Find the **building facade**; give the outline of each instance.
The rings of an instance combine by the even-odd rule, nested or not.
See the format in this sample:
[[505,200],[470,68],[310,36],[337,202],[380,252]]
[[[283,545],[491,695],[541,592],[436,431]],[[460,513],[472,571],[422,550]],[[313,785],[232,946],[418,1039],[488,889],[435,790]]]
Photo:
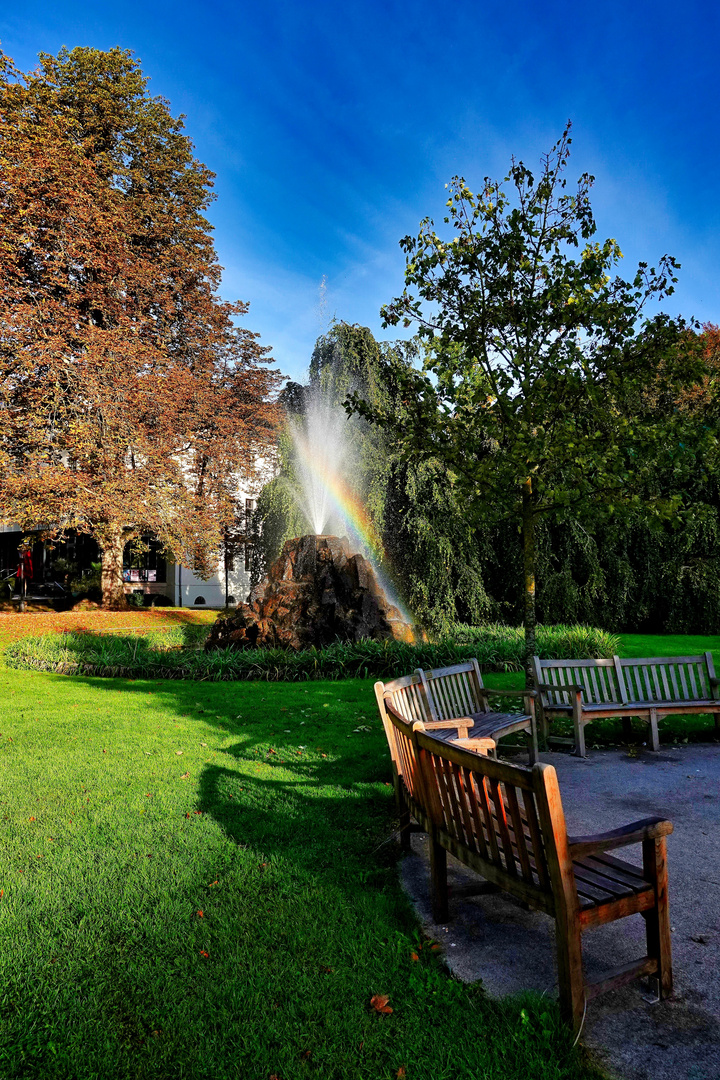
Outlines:
[[[246,601],[250,588],[251,547],[247,533],[256,501],[248,496],[241,499],[245,527],[226,543],[215,572],[207,581],[199,577],[191,569],[166,558],[159,543],[152,537],[144,537],[140,548],[129,544],[125,548],[123,572],[125,594],[144,603],[220,609]],[[85,595],[93,598],[99,588],[99,570],[100,551],[95,540],[84,534],[71,532],[61,541],[42,540],[40,533],[23,534],[17,525],[0,526],[0,583],[5,601],[18,591],[18,572],[22,547],[29,551],[31,568],[26,585],[28,599],[45,600],[67,600]],[[30,542],[21,546],[23,538]]]

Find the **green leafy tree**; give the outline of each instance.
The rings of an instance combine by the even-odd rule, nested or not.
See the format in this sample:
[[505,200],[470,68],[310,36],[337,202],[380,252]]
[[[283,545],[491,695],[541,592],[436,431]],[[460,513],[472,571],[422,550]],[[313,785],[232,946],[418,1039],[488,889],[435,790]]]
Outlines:
[[[697,376],[702,363],[696,350],[677,347],[686,325],[659,314],[639,325],[646,304],[672,294],[677,263],[665,255],[654,269],[642,263],[630,282],[612,274],[622,255],[616,241],[591,242],[596,229],[589,198],[593,178],[585,173],[572,191],[563,176],[571,144],[568,127],[543,162],[539,178],[515,159],[503,181],[486,180],[478,196],[458,177],[451,181],[446,222],[455,232],[448,240],[439,236],[430,218],[423,221],[418,237],[408,236],[400,243],[406,253],[405,292],[382,310],[385,326],[416,325],[427,350],[423,369],[385,364],[390,398],[380,405],[356,393],[349,396],[348,406],[392,434],[394,445],[412,461],[435,460],[446,465],[468,520],[486,524],[509,518],[522,530],[523,602],[527,660],[535,652],[536,530],[541,519],[603,503],[607,507],[649,505],[657,514],[674,514],[680,503],[676,485],[648,496],[648,476],[659,473],[687,474],[697,450],[682,446],[683,417],[677,409],[660,407],[676,400],[678,387]],[[392,397],[403,403],[400,412],[387,406]]]

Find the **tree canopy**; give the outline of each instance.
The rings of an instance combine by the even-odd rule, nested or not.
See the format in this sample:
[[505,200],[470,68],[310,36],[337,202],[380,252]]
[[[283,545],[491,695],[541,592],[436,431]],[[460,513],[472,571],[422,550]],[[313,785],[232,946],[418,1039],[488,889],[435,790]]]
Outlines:
[[152,531],[178,559],[205,565],[231,518],[239,474],[252,474],[257,457],[273,446],[277,409],[271,398],[278,379],[256,334],[235,324],[248,305],[219,299],[221,274],[205,212],[212,198],[212,173],[194,158],[192,144],[166,101],[148,94],[148,80],[128,50],[79,48],[52,56],[41,54],[38,70],[22,75],[5,56],[0,63],[0,496],[4,519],[53,533],[70,528],[93,533],[103,549],[103,599],[122,602],[122,551],[128,539]]
[[665,255],[654,269],[642,262],[630,281],[613,274],[622,254],[616,241],[592,242],[596,229],[589,197],[593,178],[585,173],[572,191],[564,178],[571,142],[568,128],[544,160],[538,177],[516,160],[503,181],[486,180],[476,196],[460,176],[451,181],[445,221],[455,235],[442,238],[429,218],[422,222],[419,235],[400,242],[406,253],[405,292],[382,310],[386,326],[415,324],[426,351],[423,370],[386,362],[384,375],[402,411],[350,394],[349,407],[393,434],[397,448],[412,460],[439,460],[449,469],[468,520],[486,524],[509,518],[523,531],[524,617],[528,658],[535,649],[536,526],[543,516],[581,512],[589,507],[645,506],[660,514],[675,514],[681,500],[678,483],[649,485],[650,477],[690,475],[703,438],[677,402],[682,387],[696,383],[706,368],[685,322],[662,315],[643,316],[647,304],[672,294],[677,262]]

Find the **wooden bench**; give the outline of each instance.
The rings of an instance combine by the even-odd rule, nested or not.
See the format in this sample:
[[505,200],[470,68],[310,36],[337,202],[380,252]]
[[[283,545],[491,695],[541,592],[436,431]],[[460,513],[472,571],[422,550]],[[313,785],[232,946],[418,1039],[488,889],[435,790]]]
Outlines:
[[[391,702],[399,714],[409,720],[416,720],[435,736],[480,752],[496,754],[497,741],[503,736],[520,731],[527,733],[529,758],[531,763],[538,759],[537,734],[535,719],[535,691],[507,691],[491,690],[484,687],[477,660],[473,659],[453,666],[427,671],[417,669],[413,675],[402,677],[386,684],[377,681],[375,691],[381,717],[387,728],[384,712],[384,701]],[[522,697],[526,710],[525,714],[493,712],[488,701],[492,697]]]
[[714,715],[716,727],[720,728],[720,680],[716,679],[711,652],[702,655],[632,659],[547,660],[533,657],[533,669],[536,687],[540,694],[539,705],[543,733],[547,737],[549,721],[557,717],[572,717],[575,737],[574,754],[586,757],[584,731],[587,724],[599,718],[622,717],[628,734],[630,717],[637,717],[649,724],[651,750],[659,750],[658,719],[667,715],[707,713]]
[[[448,920],[447,851],[486,880],[476,891],[487,891],[487,883],[500,887],[524,903],[555,918],[560,1007],[564,1018],[577,1030],[581,1026],[587,1000],[642,976],[657,976],[662,998],[672,993],[671,943],[667,896],[666,837],[672,830],[672,822],[652,817],[596,836],[568,837],[555,768],[538,762],[530,769],[499,762],[428,735],[417,721],[406,720],[386,701],[387,731],[398,793],[406,818],[411,812],[429,833],[432,905],[435,922]],[[601,981],[589,982],[584,979],[582,964],[582,933],[636,912],[645,918],[647,954],[608,973]],[[642,843],[642,869],[607,853],[633,843]]]
[[[425,671],[417,668],[417,674],[421,676],[432,721],[438,721],[462,718],[473,722],[468,734],[471,739],[488,738],[496,742],[504,736],[522,731],[527,735],[529,760],[532,765],[538,758],[537,731],[535,717],[535,704],[536,692],[531,690],[497,690],[485,688],[477,660],[473,659],[452,666]],[[491,709],[489,700],[491,698],[522,698],[525,714],[496,712]]]

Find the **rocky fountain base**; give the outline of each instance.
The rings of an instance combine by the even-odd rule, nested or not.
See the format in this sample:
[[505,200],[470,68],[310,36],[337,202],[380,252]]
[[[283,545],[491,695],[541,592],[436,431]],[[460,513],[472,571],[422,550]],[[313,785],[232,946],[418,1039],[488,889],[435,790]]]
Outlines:
[[206,648],[287,647],[297,649],[327,645],[337,640],[354,642],[364,639],[392,639],[412,641],[412,627],[404,621],[399,610],[389,602],[378,582],[372,566],[361,554],[351,554],[347,538],[324,535],[307,535],[286,542],[280,556],[275,562],[263,582],[252,590],[248,604],[241,604],[231,617],[218,620],[212,629]]

